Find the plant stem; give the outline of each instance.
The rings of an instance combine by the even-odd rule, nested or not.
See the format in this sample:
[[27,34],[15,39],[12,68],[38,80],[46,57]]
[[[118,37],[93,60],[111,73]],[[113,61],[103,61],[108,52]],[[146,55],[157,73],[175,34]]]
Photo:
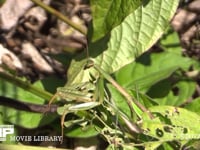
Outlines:
[[154,118],[150,111],[137,101],[133,99],[129,93],[121,86],[108,74],[103,70],[101,68],[94,64],[94,68],[100,72],[102,75],[103,73],[104,78],[108,80],[126,99],[127,101],[127,103],[131,111],[132,112],[136,111],[133,108],[131,103],[134,102],[143,112],[147,112],[150,117],[150,118]]
[[61,13],[56,10],[53,8],[45,4],[39,0],[30,0],[47,11],[52,14],[59,18],[59,19],[63,21],[75,29],[81,33],[85,35],[87,34],[87,31],[79,25],[73,22]]
[[19,87],[32,93],[35,95],[36,95],[46,100],[49,100],[52,96],[52,94],[44,90],[37,88],[28,82],[26,81],[24,81],[19,78],[15,76],[13,76],[7,73],[0,72],[0,78],[9,82],[18,86]]

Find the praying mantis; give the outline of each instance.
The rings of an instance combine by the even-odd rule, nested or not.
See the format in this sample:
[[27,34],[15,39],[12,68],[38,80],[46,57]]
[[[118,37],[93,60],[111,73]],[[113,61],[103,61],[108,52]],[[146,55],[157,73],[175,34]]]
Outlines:
[[[148,112],[149,116],[153,119],[153,115],[142,105],[137,101],[133,99],[131,95],[121,86],[107,73],[100,67],[94,63],[94,59],[88,58],[81,71],[84,71],[89,69],[89,71],[93,69],[98,75],[95,76],[95,77],[91,75],[92,73],[89,74],[93,77],[93,81],[89,81],[81,83],[69,85],[62,87],[57,88],[57,92],[54,95],[50,100],[49,103],[49,108],[51,104],[55,99],[57,97],[66,101],[66,104],[58,109],[58,113],[63,116],[61,117],[62,137],[63,135],[64,130],[63,132],[64,127],[65,117],[68,113],[75,113],[79,111],[88,111],[94,108],[103,104],[106,98],[105,99],[105,94],[104,79],[117,89],[125,98],[129,108],[132,116],[134,112],[140,117],[143,112]],[[119,110],[107,100],[107,104],[116,112],[120,118],[131,131],[137,133],[141,133],[142,131],[138,126],[138,125],[131,121],[130,121],[129,117],[121,111]]]

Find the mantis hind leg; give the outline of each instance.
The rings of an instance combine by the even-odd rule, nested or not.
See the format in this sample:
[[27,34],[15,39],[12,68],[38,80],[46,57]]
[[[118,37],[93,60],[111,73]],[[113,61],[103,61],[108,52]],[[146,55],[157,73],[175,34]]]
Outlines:
[[64,134],[64,125],[65,117],[67,114],[68,110],[66,109],[63,113],[61,119],[61,123],[60,121],[61,125],[61,134],[62,138],[61,143],[62,145]]
[[50,100],[48,104],[48,110],[55,99],[58,95],[58,93],[55,93]]
[[58,95],[58,93],[55,93],[50,100],[47,107],[46,106],[46,110],[42,113],[45,114],[48,112],[49,112],[50,108],[52,103]]

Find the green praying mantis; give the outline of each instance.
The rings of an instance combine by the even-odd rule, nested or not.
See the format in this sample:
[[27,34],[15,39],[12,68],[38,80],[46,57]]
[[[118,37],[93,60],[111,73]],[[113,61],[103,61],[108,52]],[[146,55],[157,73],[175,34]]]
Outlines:
[[[153,115],[142,105],[137,101],[133,99],[131,95],[121,86],[107,73],[97,65],[94,62],[90,57],[83,66],[83,71],[89,69],[94,69],[97,73],[99,75],[93,76],[94,81],[90,81],[66,86],[57,88],[57,91],[54,95],[50,100],[49,103],[49,108],[51,104],[55,99],[57,97],[66,101],[66,103],[58,112],[62,115],[61,119],[62,135],[63,137],[63,131],[64,127],[65,117],[68,113],[72,113],[80,111],[85,111],[90,110],[96,107],[101,105],[105,100],[105,94],[104,79],[116,88],[125,98],[131,113],[133,115],[134,111],[140,118],[143,112],[148,112],[150,118],[153,118]],[[138,126],[138,125],[133,122],[128,118],[126,114],[119,110],[113,105],[107,101],[107,102],[110,107],[117,112],[120,118],[126,125],[129,129],[130,130],[136,133],[141,133],[142,131]]]

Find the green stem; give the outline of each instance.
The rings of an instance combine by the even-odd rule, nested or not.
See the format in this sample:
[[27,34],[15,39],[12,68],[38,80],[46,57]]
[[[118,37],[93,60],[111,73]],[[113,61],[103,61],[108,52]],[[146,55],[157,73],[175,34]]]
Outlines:
[[24,81],[17,77],[11,75],[7,73],[0,72],[0,78],[9,82],[16,85],[21,88],[30,92],[33,94],[38,96],[46,100],[49,100],[52,96],[52,94],[44,90],[37,88],[31,84],[26,81]]
[[59,18],[59,19],[63,21],[72,27],[77,30],[81,33],[85,35],[87,34],[87,31],[79,25],[73,22],[61,13],[56,10],[53,8],[45,4],[39,0],[30,0],[47,11],[52,14]]

